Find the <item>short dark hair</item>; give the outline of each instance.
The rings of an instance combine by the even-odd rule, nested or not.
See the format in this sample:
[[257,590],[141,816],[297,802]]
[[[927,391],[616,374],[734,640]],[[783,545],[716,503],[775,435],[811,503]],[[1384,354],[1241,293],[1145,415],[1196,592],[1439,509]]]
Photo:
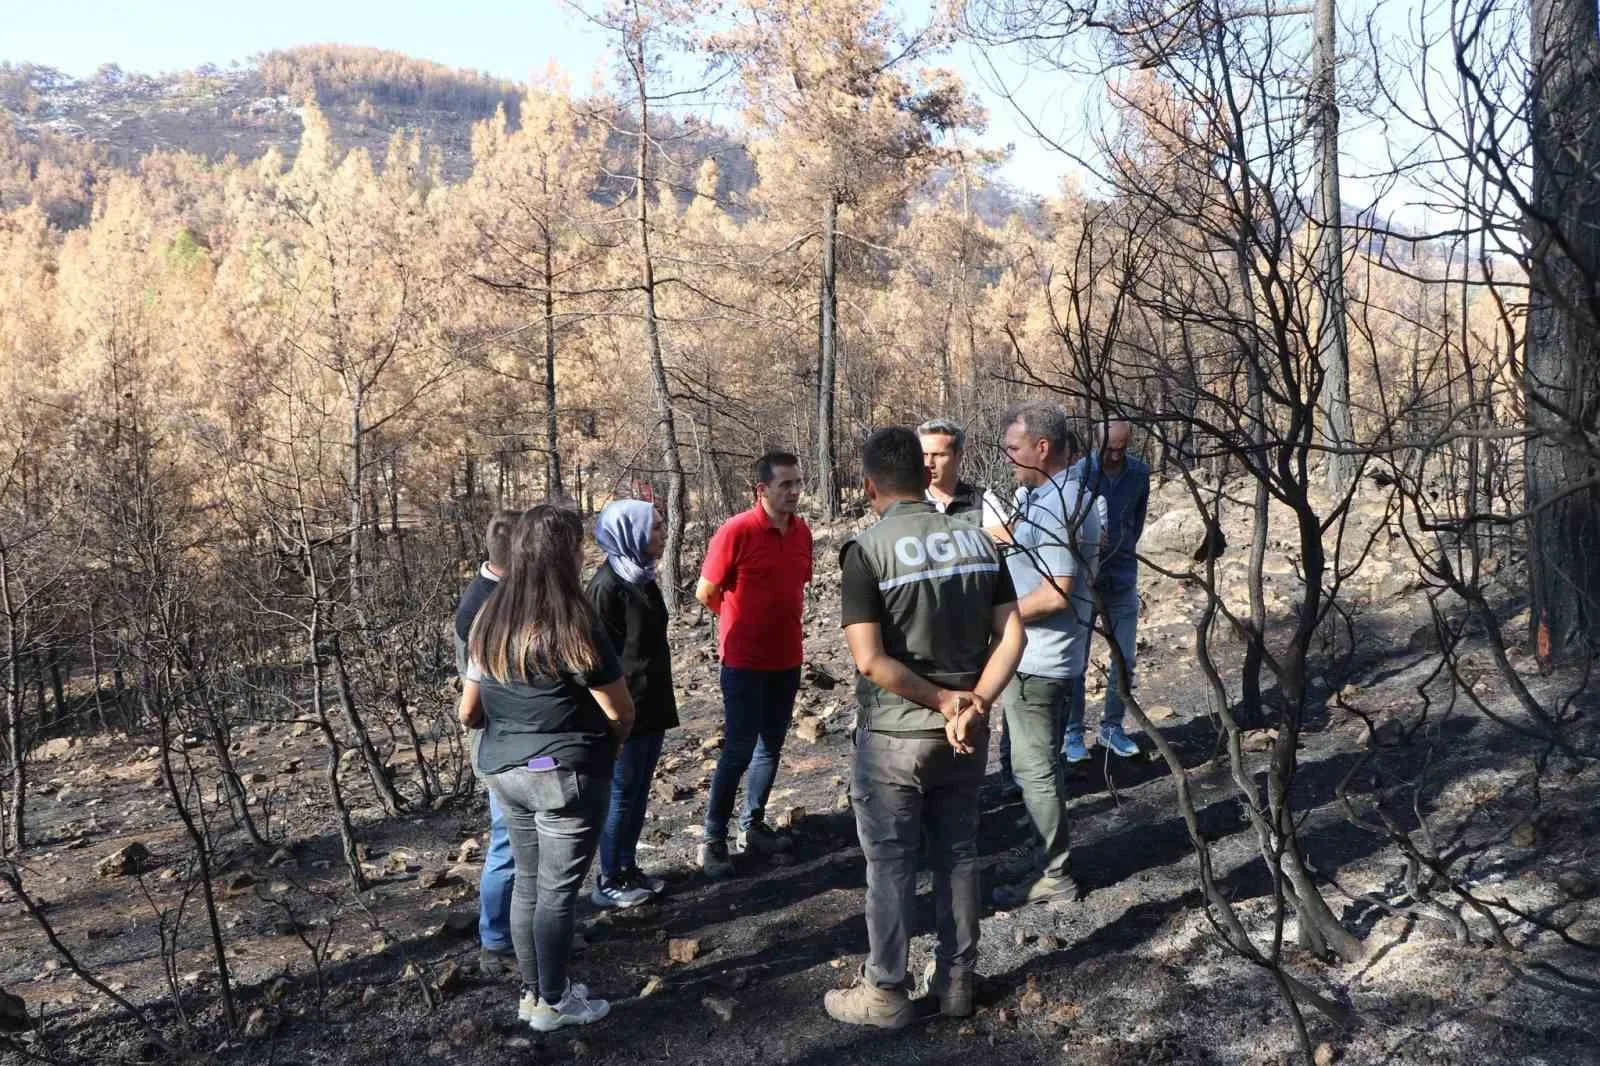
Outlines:
[[489,521],[485,534],[485,543],[489,564],[503,572],[509,567],[511,552],[511,540],[513,532],[523,513],[521,510],[502,509],[495,512]]
[[906,496],[921,496],[925,488],[927,474],[919,437],[907,427],[896,426],[879,430],[870,435],[863,445],[862,464],[864,473],[886,494]]
[[754,464],[755,481],[760,484],[770,485],[774,477],[774,468],[782,466],[798,466],[800,461],[796,454],[786,451],[773,450],[765,453]]
[[923,435],[940,435],[952,437],[953,450],[958,454],[965,451],[965,431],[950,419],[942,417],[937,417],[924,422],[917,427],[916,432],[919,437]]
[[1064,461],[1076,449],[1076,437],[1070,428],[1066,413],[1060,406],[1046,401],[1024,401],[1013,406],[1006,413],[1001,427],[1007,429],[1020,421],[1029,440],[1045,439],[1050,443],[1052,455]]

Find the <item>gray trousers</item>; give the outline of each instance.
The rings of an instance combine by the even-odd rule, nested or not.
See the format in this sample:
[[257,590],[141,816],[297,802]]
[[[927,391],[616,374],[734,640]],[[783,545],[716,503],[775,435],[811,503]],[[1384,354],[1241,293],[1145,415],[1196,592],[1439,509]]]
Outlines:
[[565,769],[537,772],[517,767],[484,778],[501,808],[510,836],[515,872],[510,914],[511,937],[525,989],[536,990],[550,1004],[559,1001],[566,989],[579,890],[595,853],[609,800],[610,780],[580,775]]
[[958,757],[945,740],[903,738],[857,730],[850,791],[859,838],[867,863],[866,919],[869,943],[865,980],[881,988],[900,988],[907,977],[909,943],[912,931],[919,854],[925,832],[932,870],[939,967],[955,976],[974,971],[979,937],[978,794],[987,754],[985,737],[974,754]]
[[1008,684],[1004,694],[1006,728],[1011,731],[1011,749],[1014,777],[1022,789],[1024,806],[1044,843],[1044,874],[1057,877],[1070,873],[1070,843],[1062,766],[1057,754],[1062,746],[1064,719],[1073,688],[1073,681],[1018,672]]

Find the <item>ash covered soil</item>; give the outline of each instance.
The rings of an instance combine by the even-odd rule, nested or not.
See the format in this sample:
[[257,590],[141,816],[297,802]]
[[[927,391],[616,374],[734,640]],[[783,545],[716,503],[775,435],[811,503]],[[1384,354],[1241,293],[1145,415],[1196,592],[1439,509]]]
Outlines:
[[[574,976],[614,1005],[604,1023],[542,1037],[515,1022],[516,981],[477,973],[476,884],[488,819],[483,796],[383,819],[359,766],[344,769],[375,886],[358,901],[350,892],[326,800],[318,738],[303,727],[264,722],[237,729],[234,753],[254,795],[269,797],[271,848],[251,848],[218,811],[220,911],[244,1034],[224,1044],[181,1035],[166,982],[181,987],[194,1031],[220,1033],[210,948],[198,894],[189,899],[170,972],[163,966],[161,909],[173,913],[185,889],[188,847],[160,788],[155,750],[122,736],[50,741],[35,753],[34,845],[23,859],[25,883],[77,960],[203,1055],[225,1063],[821,1063],[1279,1063],[1298,1049],[1272,975],[1224,949],[1200,901],[1196,858],[1168,770],[1144,737],[1139,759],[1096,758],[1068,770],[1075,868],[1087,895],[1081,902],[984,914],[978,1014],[967,1021],[929,1018],[893,1034],[837,1025],[821,1010],[824,991],[850,982],[865,952],[864,867],[846,801],[852,672],[839,629],[836,548],[851,526],[817,527],[817,578],[807,613],[807,674],[769,813],[795,841],[789,856],[737,855],[740,877],[713,886],[692,869],[722,719],[711,626],[689,618],[673,632],[683,725],[669,734],[641,847],[641,863],[669,881],[662,901],[624,913],[598,914],[584,899]],[[1455,701],[1432,636],[1427,593],[1382,500],[1357,501],[1347,542],[1374,545],[1341,592],[1356,643],[1345,672],[1318,676],[1293,791],[1303,818],[1300,837],[1332,906],[1368,947],[1359,963],[1313,958],[1296,949],[1292,920],[1284,931],[1286,968],[1359,1018],[1353,1029],[1305,1011],[1318,1063],[1600,1063],[1600,1016],[1543,968],[1592,975],[1600,935],[1598,766],[1565,759]],[[1273,939],[1272,885],[1236,798],[1192,645],[1202,590],[1144,567],[1138,696],[1188,768],[1199,825],[1224,889],[1262,946]],[[16,902],[0,892],[0,985],[48,1019],[43,1032],[0,1053],[117,1062],[166,1059],[137,1024],[71,973]],[[1509,901],[1535,921],[1502,915],[1503,943],[1466,907],[1470,944],[1428,904],[1407,909],[1407,864],[1369,812],[1373,798],[1402,781],[1415,781],[1432,842],[1473,898]],[[1196,537],[1170,487],[1153,499],[1144,551],[1167,569],[1186,570]],[[985,882],[1030,835],[1021,803],[986,798],[981,822]],[[1298,590],[1291,529],[1274,526],[1266,570],[1269,612],[1286,632]],[[1573,672],[1542,673],[1521,645],[1527,622],[1513,599],[1501,605],[1518,673],[1550,703],[1583,687]],[[1524,719],[1483,648],[1466,655],[1474,694],[1513,726]],[[1233,547],[1218,562],[1218,592],[1235,605],[1245,597],[1243,551]],[[139,876],[99,876],[101,860],[136,842],[152,853]],[[924,879],[912,972],[931,956],[932,909]],[[415,757],[402,745],[387,753],[402,791],[414,792]],[[1250,770],[1265,773],[1269,733],[1248,736]],[[1406,831],[1419,832],[1407,791],[1390,808]],[[1580,692],[1592,749],[1598,699]],[[1104,681],[1090,676],[1089,723],[1093,729]],[[1225,677],[1240,648],[1220,642]],[[1242,518],[1226,534],[1235,546],[1248,541]]]

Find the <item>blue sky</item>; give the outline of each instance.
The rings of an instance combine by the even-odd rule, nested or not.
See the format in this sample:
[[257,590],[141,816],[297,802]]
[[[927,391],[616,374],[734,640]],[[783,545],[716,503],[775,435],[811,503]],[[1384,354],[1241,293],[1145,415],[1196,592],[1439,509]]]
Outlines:
[[[605,44],[562,0],[276,0],[265,3],[221,3],[214,0],[0,0],[0,60],[25,61],[56,67],[77,78],[91,74],[101,63],[115,62],[126,70],[152,73],[190,69],[208,61],[223,66],[272,49],[317,42],[369,45],[524,82],[557,63],[580,90],[603,72]],[[1002,177],[1030,192],[1052,193],[1072,164],[1037,141],[1008,105],[983,84],[994,72],[964,44],[940,62],[957,69],[990,108],[990,126],[981,143],[991,147],[1014,146]],[[1076,100],[1081,114],[1083,87],[1054,84],[1002,59],[999,68],[1009,84],[1021,84],[1030,112],[1065,116],[1062,100]]]

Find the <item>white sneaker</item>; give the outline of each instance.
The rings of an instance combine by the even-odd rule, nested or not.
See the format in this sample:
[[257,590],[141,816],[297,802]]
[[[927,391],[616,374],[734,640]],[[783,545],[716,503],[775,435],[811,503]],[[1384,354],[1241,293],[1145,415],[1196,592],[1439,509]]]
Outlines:
[[609,1003],[601,999],[589,999],[587,986],[569,981],[566,992],[554,1006],[525,990],[519,1010],[519,1019],[526,1021],[535,1031],[550,1032],[569,1025],[586,1025],[603,1019],[609,1012]]

